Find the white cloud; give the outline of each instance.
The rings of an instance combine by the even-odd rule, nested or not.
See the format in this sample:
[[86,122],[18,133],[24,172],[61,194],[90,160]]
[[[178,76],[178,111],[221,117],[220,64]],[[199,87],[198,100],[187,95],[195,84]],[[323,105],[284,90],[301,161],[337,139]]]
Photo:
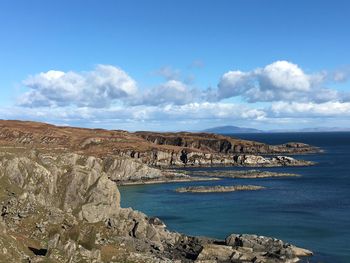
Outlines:
[[170,80],[160,85],[159,86],[149,90],[146,90],[142,96],[142,98],[137,101],[131,102],[131,104],[158,105],[163,105],[170,104],[181,105],[193,102],[199,98],[199,91],[193,88],[189,88],[186,84],[176,80]]
[[274,89],[276,90],[290,92],[298,91],[302,92],[306,92],[310,90],[311,84],[310,77],[305,74],[297,65],[286,61],[276,61],[262,69],[258,69],[252,74],[258,77],[257,78],[261,91]]
[[350,102],[329,101],[329,102],[320,103],[306,102],[308,103],[292,102],[277,102],[272,104],[269,110],[272,116],[283,117],[305,118],[314,117],[350,117]]
[[56,71],[52,70],[45,73],[40,73],[30,77],[23,81],[24,85],[29,88],[29,91],[22,95],[19,100],[19,105],[28,107],[49,106],[66,106],[70,105],[96,107],[105,107],[115,100],[126,98],[135,95],[137,91],[136,82],[124,71],[116,67],[108,65],[98,65],[93,71],[78,73],[72,71],[68,72]]
[[144,106],[146,105],[123,107],[125,106],[113,106],[109,108],[71,107],[51,107],[29,108],[18,107],[4,108],[0,108],[0,115],[5,119],[23,119],[47,121],[54,123],[62,122],[67,124],[84,123],[84,125],[93,123],[97,121],[104,122],[110,122],[117,123],[135,121],[159,121],[165,123],[171,122],[176,124],[181,121],[216,120],[220,119],[228,121],[247,120],[260,120],[266,117],[265,111],[247,107],[241,104],[219,103],[214,103],[204,102],[202,103],[191,103],[183,105]]
[[[108,65],[98,65],[94,70],[86,72],[66,72],[53,70],[28,77],[23,83],[29,90],[20,97],[18,105],[11,108],[0,108],[0,118],[13,119],[24,119],[91,127],[120,128],[134,129],[138,126],[142,129],[151,129],[157,124],[158,129],[190,129],[190,125],[208,126],[226,124],[238,124],[246,126],[265,124],[285,125],[292,123],[310,123],[311,119],[319,119],[331,121],[344,120],[347,124],[350,116],[350,96],[348,91],[339,92],[335,89],[326,88],[324,84],[336,78],[333,73],[321,72],[314,74],[306,74],[298,65],[285,61],[278,61],[266,66],[250,71],[230,71],[222,75],[218,88],[210,88],[203,90],[178,79],[168,71],[169,80],[153,88],[139,90],[135,81],[122,69]],[[266,102],[252,104],[232,102],[224,99],[240,96],[251,102]],[[339,81],[344,79],[338,76]]]
[[320,73],[311,75],[307,74],[297,65],[287,61],[277,61],[262,68],[247,72],[235,71],[230,71],[224,74],[219,82],[217,95],[218,99],[227,98],[237,96],[241,96],[249,102],[257,102],[261,101],[265,102],[278,101],[308,101],[321,102],[340,99],[337,91],[323,87],[325,76]]
[[168,118],[195,120],[198,119],[214,119],[237,120],[250,120],[263,119],[265,116],[265,112],[262,110],[251,108],[245,105],[240,104],[224,103],[215,103],[203,102],[201,103],[191,103],[183,105],[177,106],[168,106],[161,110]]
[[219,99],[237,96],[244,94],[247,90],[249,90],[253,88],[252,84],[250,82],[251,77],[251,73],[247,73],[239,71],[229,71],[222,76],[220,82],[218,86],[218,93]]

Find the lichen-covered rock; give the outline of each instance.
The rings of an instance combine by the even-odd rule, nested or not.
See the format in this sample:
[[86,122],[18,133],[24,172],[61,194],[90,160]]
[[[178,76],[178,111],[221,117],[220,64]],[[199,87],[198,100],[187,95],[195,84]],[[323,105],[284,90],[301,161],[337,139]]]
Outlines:
[[196,262],[200,263],[205,262],[211,261],[216,262],[229,262],[231,261],[231,257],[234,252],[234,249],[230,246],[219,245],[213,244],[207,244],[205,245],[204,245],[202,250],[197,258]]
[[95,223],[103,220],[116,214],[118,211],[120,199],[120,195],[115,183],[108,179],[107,175],[103,174],[97,181],[96,186],[92,188],[87,191],[87,197],[86,204],[82,205],[81,210],[81,217],[91,223]]
[[49,207],[56,207],[68,212],[73,212],[80,215],[89,222],[96,222],[107,218],[117,211],[120,201],[120,194],[114,182],[109,179],[103,169],[103,161],[94,157],[84,157],[76,154],[56,155],[38,154],[36,155],[32,153],[32,157],[18,157],[14,155],[8,155],[0,157],[0,166],[1,176],[12,184],[18,186],[23,192],[21,197],[23,202],[27,201]]
[[128,158],[129,157],[113,158],[110,157],[103,160],[103,169],[106,173],[109,178],[114,181],[124,181],[131,180],[135,181],[140,180],[145,178],[149,179],[158,178],[162,176],[162,172],[158,169],[152,168],[144,164],[139,160]]

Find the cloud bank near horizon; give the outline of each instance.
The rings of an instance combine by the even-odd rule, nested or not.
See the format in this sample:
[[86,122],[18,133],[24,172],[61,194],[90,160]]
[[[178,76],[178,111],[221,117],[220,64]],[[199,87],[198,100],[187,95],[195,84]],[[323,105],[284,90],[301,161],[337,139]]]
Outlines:
[[231,70],[222,74],[215,88],[199,88],[192,84],[180,79],[180,71],[167,67],[160,69],[156,73],[164,77],[164,82],[156,86],[141,90],[136,80],[122,69],[111,65],[97,65],[93,70],[82,72],[52,70],[30,76],[22,82],[26,90],[19,97],[16,105],[10,108],[0,108],[0,116],[9,119],[29,119],[74,125],[88,124],[115,125],[114,128],[121,124],[126,123],[131,126],[136,123],[143,123],[148,125],[166,123],[172,123],[173,127],[186,128],[189,124],[220,123],[242,123],[258,125],[267,124],[273,125],[299,123],[312,123],[323,119],[332,122],[350,117],[350,93],[328,87],[336,83],[348,80],[349,71],[324,72],[307,73],[296,64],[286,61],[277,61],[265,66],[248,71]]

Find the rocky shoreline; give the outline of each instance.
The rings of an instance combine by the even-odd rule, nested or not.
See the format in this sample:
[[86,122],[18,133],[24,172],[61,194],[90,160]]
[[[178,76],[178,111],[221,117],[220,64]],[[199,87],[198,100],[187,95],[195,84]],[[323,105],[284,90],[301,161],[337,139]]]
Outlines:
[[189,176],[183,175],[177,175],[179,176],[167,177],[162,177],[154,179],[147,179],[147,178],[139,180],[133,181],[132,180],[116,182],[116,184],[122,186],[135,185],[156,184],[168,183],[189,182],[196,182],[209,181],[213,181],[220,180],[220,178],[210,177],[212,178],[204,177]]
[[[301,255],[312,255],[306,250],[300,249],[280,241],[254,236],[245,238],[246,242],[221,241],[208,238],[199,238],[168,231],[164,223],[156,218],[149,218],[144,214],[131,209],[120,207],[120,196],[117,186],[108,176],[115,167],[111,163],[99,158],[74,154],[49,154],[36,151],[17,153],[0,153],[0,206],[1,210],[0,223],[0,257],[7,262],[72,262],[180,262],[235,262],[296,262]],[[218,255],[216,251],[225,251],[225,253]]]
[[256,170],[243,170],[239,171],[229,170],[224,171],[220,170],[213,170],[215,171],[209,170],[211,171],[196,171],[192,172],[190,171],[185,171],[185,173],[189,173],[194,175],[195,176],[220,177],[218,178],[234,178],[249,179],[264,178],[285,177],[298,177],[301,175],[290,173],[283,173],[266,171]]
[[220,180],[220,178],[232,178],[251,179],[262,178],[285,177],[298,177],[301,175],[289,173],[281,173],[266,171],[255,170],[237,171],[232,170],[222,171],[218,170],[210,171],[200,171],[190,172],[192,171],[177,169],[179,170],[162,170],[161,175],[149,178],[147,177],[132,179],[114,180],[115,184],[122,186],[133,185],[156,184],[166,183],[189,182],[213,181]]
[[[251,235],[232,235],[223,240],[217,240],[209,238],[193,237],[167,230],[165,224],[157,218],[151,218],[142,213],[129,208],[120,208],[120,194],[116,183],[145,183],[184,180],[198,180],[186,175],[175,175],[158,167],[202,165],[265,166],[311,165],[311,162],[298,160],[285,156],[265,157],[259,154],[300,153],[312,152],[318,148],[297,143],[274,146],[217,135],[182,133],[160,135],[156,133],[136,133],[66,127],[60,127],[36,122],[0,121],[0,259],[4,262],[24,262],[75,263],[86,262],[97,263],[138,262],[142,263],[179,262],[297,262],[300,257],[313,255],[310,251],[302,249],[276,239]],[[214,178],[200,177],[205,180]]]
[[221,165],[262,167],[283,166],[299,166],[310,165],[314,163],[307,161],[297,160],[286,155],[321,152],[320,148],[297,142],[292,142],[279,145],[268,145],[263,143],[219,135],[204,133],[190,133],[186,132],[172,133],[139,132],[133,133],[117,130],[111,131],[99,129],[86,129],[70,127],[59,127],[43,123],[0,120],[0,147],[20,147],[46,150],[57,152],[74,153],[103,158],[114,157],[116,156],[134,160],[142,164],[155,167],[190,166],[217,166]]
[[252,191],[265,189],[265,187],[253,185],[242,185],[224,186],[218,185],[216,186],[197,186],[181,187],[176,189],[175,191],[181,193],[222,193],[226,192],[243,191]]

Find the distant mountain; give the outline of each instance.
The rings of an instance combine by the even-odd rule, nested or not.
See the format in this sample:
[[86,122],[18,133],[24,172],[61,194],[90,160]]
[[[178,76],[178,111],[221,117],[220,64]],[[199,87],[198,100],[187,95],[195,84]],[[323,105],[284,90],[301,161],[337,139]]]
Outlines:
[[233,126],[218,126],[220,127],[215,127],[203,130],[203,132],[221,134],[225,134],[242,133],[261,133],[264,131],[252,128],[248,128]]
[[258,129],[241,127],[233,126],[227,125],[229,126],[220,126],[207,129],[203,130],[202,132],[221,134],[226,134],[247,133],[282,133],[295,132],[299,133],[316,132],[349,132],[350,128],[338,127],[316,127],[312,128],[290,129],[284,129],[264,130],[260,130]]

